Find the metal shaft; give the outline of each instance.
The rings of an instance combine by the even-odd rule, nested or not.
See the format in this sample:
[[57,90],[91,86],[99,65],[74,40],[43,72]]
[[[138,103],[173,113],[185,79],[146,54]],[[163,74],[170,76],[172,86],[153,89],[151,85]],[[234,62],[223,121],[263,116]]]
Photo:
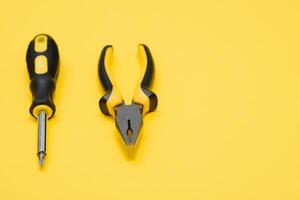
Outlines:
[[39,161],[41,168],[44,165],[46,153],[46,130],[47,116],[46,112],[42,111],[41,111],[38,116],[38,155]]

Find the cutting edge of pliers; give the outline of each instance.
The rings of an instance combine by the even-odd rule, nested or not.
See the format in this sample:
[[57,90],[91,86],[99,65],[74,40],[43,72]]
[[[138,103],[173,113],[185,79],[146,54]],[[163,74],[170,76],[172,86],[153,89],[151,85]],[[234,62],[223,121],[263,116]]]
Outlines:
[[158,101],[156,94],[149,89],[151,85],[153,77],[154,71],[154,62],[150,51],[148,47],[144,44],[138,44],[138,58],[143,71],[140,82],[133,96],[132,101],[130,105],[126,105],[119,91],[113,82],[108,72],[112,63],[113,59],[113,47],[110,45],[105,46],[102,51],[100,55],[98,70],[100,81],[106,93],[101,98],[99,102],[99,106],[101,111],[104,115],[110,115],[114,117],[116,121],[116,125],[119,130],[124,141],[126,146],[135,145],[138,139],[141,126],[143,121],[142,117],[147,113],[154,111],[157,107]]

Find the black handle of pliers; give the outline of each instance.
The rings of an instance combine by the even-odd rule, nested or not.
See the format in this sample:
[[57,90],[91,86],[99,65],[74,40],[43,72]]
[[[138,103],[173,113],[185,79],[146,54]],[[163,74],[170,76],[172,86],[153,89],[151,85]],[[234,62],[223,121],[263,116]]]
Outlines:
[[145,72],[143,76],[142,80],[140,84],[142,92],[148,97],[149,105],[149,107],[147,111],[145,112],[151,112],[155,110],[156,110],[158,103],[158,99],[155,93],[149,89],[151,85],[153,79],[154,71],[155,64],[154,63],[152,55],[148,46],[144,44],[140,44],[139,46],[143,48],[145,54],[146,64],[145,68],[146,66]]
[[109,49],[113,49],[111,45],[106,45],[102,50],[100,56],[98,68],[98,73],[100,80],[101,83],[106,93],[105,94],[105,95],[100,98],[99,102],[99,106],[102,113],[106,115],[110,115],[110,113],[107,103],[111,95],[113,87],[112,83],[109,77],[108,73],[106,69],[106,54]]
[[106,92],[112,90],[113,86],[110,79],[108,74],[106,70],[105,59],[107,50],[113,47],[110,45],[108,45],[104,47],[101,53],[99,63],[98,74],[102,85]]
[[98,70],[100,81],[106,93],[101,98],[99,101],[99,106],[102,113],[106,115],[110,115],[114,116],[115,112],[114,107],[123,103],[123,101],[120,94],[116,88],[115,89],[113,85],[106,68],[109,64],[109,62],[112,62],[112,50],[113,50],[111,45],[106,45],[103,49],[101,53],[99,63]]
[[148,88],[150,87],[152,82],[154,71],[154,62],[150,51],[148,47],[144,44],[140,44],[144,49],[146,55],[146,59],[147,61],[145,73],[140,85],[142,86],[140,87]]
[[59,68],[59,54],[57,45],[53,38],[48,35],[44,34],[39,34],[31,41],[28,47],[26,57],[28,73],[31,81],[30,86],[33,98],[32,103],[30,107],[30,112],[32,116],[37,117],[36,109],[41,107],[49,111],[49,119],[54,115],[56,109],[53,100],[53,92],[54,94]]

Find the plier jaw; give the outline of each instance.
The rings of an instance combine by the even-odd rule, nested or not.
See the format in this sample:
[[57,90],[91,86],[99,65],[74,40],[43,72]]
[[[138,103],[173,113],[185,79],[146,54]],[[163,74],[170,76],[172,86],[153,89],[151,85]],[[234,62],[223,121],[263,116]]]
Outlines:
[[141,106],[137,105],[133,103],[134,104],[128,105],[124,104],[115,108],[116,112],[115,120],[116,124],[116,126],[118,129],[121,135],[126,147],[135,147],[138,140],[139,139],[140,131],[143,121],[142,115],[142,111]]
[[99,63],[99,75],[100,81],[102,85],[105,90],[106,94],[100,98],[99,105],[100,109],[103,114],[108,115],[115,117],[116,126],[121,134],[123,140],[126,147],[132,151],[135,148],[139,138],[140,138],[140,131],[143,121],[143,115],[150,112],[154,111],[157,107],[157,98],[156,94],[149,89],[152,81],[152,77],[154,72],[154,62],[152,56],[148,47],[144,44],[140,44],[139,46],[138,56],[140,63],[143,68],[143,71],[140,83],[137,88],[130,105],[126,105],[119,92],[117,88],[113,82],[108,72],[110,63],[112,63],[112,53],[113,49],[111,45],[108,45],[104,47],[101,53]]

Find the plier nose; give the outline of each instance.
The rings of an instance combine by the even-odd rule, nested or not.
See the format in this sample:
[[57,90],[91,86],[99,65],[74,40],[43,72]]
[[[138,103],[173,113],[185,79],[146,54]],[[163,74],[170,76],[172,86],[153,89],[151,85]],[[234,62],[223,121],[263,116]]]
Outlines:
[[116,118],[115,116],[116,125],[121,135],[126,146],[135,146],[136,143],[139,138],[139,135],[140,129],[142,125],[143,120],[142,119],[141,107],[135,104],[130,104],[132,105],[123,105],[116,107]]
[[130,149],[134,149],[136,145],[140,135],[140,131],[143,121],[143,116],[147,113],[156,110],[158,101],[156,94],[149,89],[152,81],[152,77],[154,72],[154,62],[152,56],[148,47],[144,44],[140,44],[138,50],[138,56],[140,63],[143,68],[143,71],[140,83],[137,88],[133,97],[132,101],[130,105],[126,105],[112,79],[108,72],[109,70],[109,66],[112,62],[112,53],[113,49],[111,45],[105,46],[102,51],[100,57],[98,69],[100,81],[106,93],[101,98],[99,102],[99,106],[102,113],[106,115],[112,115],[115,119],[116,125],[121,135],[125,145]]

